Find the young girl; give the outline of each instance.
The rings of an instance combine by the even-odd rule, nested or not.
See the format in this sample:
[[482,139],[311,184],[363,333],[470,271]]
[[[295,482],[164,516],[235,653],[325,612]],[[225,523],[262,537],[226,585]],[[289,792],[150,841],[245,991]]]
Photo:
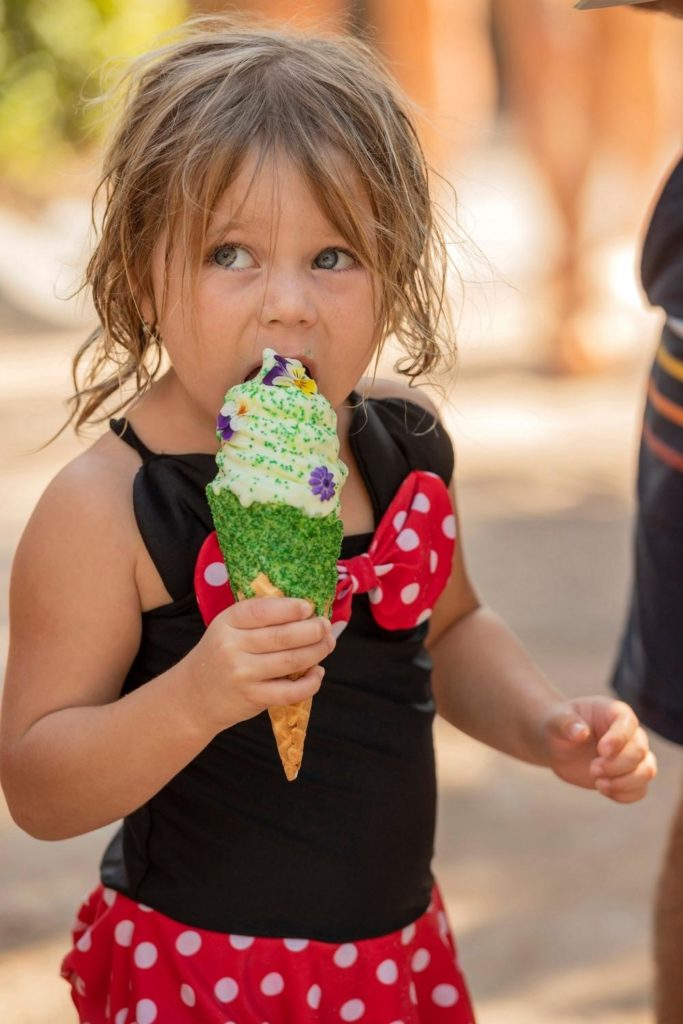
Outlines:
[[[102,325],[76,357],[75,372],[90,361],[71,416],[80,427],[124,384],[134,382],[135,397],[99,440],[57,475],[40,501],[17,551],[12,584],[11,642],[2,725],[2,778],[11,811],[19,826],[40,839],[63,839],[124,819],[102,860],[100,884],[81,908],[63,971],[83,1023],[241,1024],[361,1021],[365,1024],[472,1024],[473,1014],[431,867],[435,824],[434,713],[499,750],[552,769],[563,780],[627,803],[642,798],[656,770],[643,733],[628,707],[602,697],[566,701],[552,689],[502,622],[480,605],[465,570],[456,529],[452,447],[432,407],[419,391],[362,377],[391,331],[407,350],[405,373],[412,378],[436,365],[443,349],[444,245],[433,223],[423,153],[391,82],[360,43],[203,21],[179,41],[134,66],[125,108],[105,158],[103,232],[86,274]],[[334,630],[301,599],[252,599],[228,606],[205,627],[195,593],[217,581],[194,569],[213,530],[204,491],[215,472],[216,416],[227,388],[251,375],[265,348],[302,361],[337,411],[341,454],[350,472],[342,494],[343,542],[338,603],[347,609]],[[295,784],[283,776],[265,709],[315,694],[303,766]]]

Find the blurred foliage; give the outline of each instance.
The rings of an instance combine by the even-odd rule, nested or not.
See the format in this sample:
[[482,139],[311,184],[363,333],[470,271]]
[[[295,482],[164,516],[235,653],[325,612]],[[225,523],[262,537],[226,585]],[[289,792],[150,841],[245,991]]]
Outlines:
[[86,101],[101,94],[108,84],[112,68],[147,48],[159,33],[175,27],[188,14],[186,0],[0,0],[0,172],[11,181],[22,182],[38,177],[91,142],[97,141],[102,120],[102,110],[88,107]]

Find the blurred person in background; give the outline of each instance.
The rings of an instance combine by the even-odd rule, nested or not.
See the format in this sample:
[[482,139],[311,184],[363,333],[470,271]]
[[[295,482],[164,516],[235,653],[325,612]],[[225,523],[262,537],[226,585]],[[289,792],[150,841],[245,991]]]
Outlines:
[[[666,321],[649,380],[639,459],[634,579],[630,610],[613,680],[617,693],[634,707],[642,721],[666,739],[683,745],[683,159],[679,161],[663,187],[651,218],[642,253],[642,283],[651,304],[664,310]],[[681,1024],[683,1015],[683,801],[675,811],[669,843],[660,878],[655,917],[656,1017],[658,1024]],[[638,11],[659,11],[683,18],[683,0],[638,3]]]

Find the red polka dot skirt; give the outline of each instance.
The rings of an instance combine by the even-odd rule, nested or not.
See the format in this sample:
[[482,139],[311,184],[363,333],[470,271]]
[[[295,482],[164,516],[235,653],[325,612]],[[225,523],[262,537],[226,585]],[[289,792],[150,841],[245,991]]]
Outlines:
[[440,896],[436,888],[429,909],[415,923],[383,937],[339,944],[299,939],[253,938],[188,927],[100,885],[80,909],[74,930],[74,946],[62,963],[62,974],[72,985],[72,996],[82,1024],[342,1024],[473,1024],[474,1017]]

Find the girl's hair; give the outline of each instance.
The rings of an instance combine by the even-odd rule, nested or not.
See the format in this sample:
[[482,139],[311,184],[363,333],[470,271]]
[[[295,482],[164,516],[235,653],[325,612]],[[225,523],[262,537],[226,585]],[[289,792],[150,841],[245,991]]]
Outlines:
[[[446,246],[430,200],[427,165],[405,102],[368,45],[348,37],[317,37],[294,30],[255,26],[233,16],[189,21],[182,39],[137,59],[126,73],[123,110],[105,152],[103,174],[93,200],[93,221],[100,196],[105,200],[100,236],[86,271],[84,286],[90,285],[100,325],[80,348],[73,362],[74,393],[69,420],[79,430],[109,397],[119,392],[119,410],[130,401],[120,389],[126,385],[140,395],[160,371],[161,349],[151,275],[152,253],[165,231],[167,266],[173,237],[187,254],[186,265],[193,280],[201,263],[208,223],[215,206],[247,154],[255,152],[260,162],[275,151],[285,154],[303,173],[324,213],[379,282],[379,337],[394,333],[405,354],[396,369],[412,379],[436,367],[455,351],[445,295],[447,265]],[[373,213],[372,235],[340,173],[339,153],[364,185]],[[147,324],[141,312],[142,299],[155,315]]]

